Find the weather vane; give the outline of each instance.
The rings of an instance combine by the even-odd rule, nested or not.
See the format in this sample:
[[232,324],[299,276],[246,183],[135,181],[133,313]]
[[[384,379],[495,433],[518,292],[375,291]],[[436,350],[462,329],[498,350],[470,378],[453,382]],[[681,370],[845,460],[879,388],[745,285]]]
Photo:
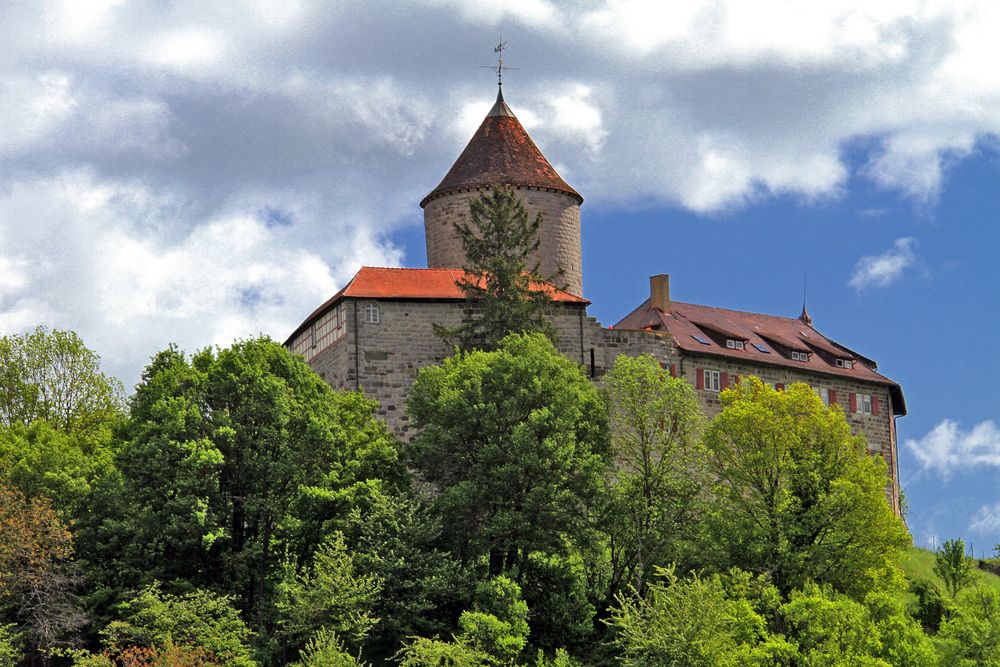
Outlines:
[[498,54],[498,63],[494,66],[481,66],[481,67],[490,69],[496,72],[498,79],[498,86],[502,88],[502,74],[504,70],[517,70],[520,68],[513,68],[505,66],[503,58],[503,51],[506,49],[507,41],[503,40],[501,33],[499,42],[493,52]]

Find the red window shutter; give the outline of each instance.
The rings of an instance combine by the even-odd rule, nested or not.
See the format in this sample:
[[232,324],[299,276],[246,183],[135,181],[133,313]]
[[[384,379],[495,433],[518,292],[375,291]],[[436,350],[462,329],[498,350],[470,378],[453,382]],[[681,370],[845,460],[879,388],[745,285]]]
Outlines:
[[676,365],[670,365],[670,376],[672,377],[676,377]]
[[785,387],[784,383],[776,383],[774,388],[778,391],[783,391]]
[[873,395],[871,399],[872,411],[872,415],[880,415],[880,408],[879,401],[877,396]]
[[720,375],[720,391],[728,388],[728,374],[723,371]]
[[700,368],[696,368],[696,388],[700,390],[704,388],[704,370]]
[[828,393],[829,397],[829,405],[833,405],[838,403],[836,390],[830,389]]
[[849,392],[849,405],[851,413],[857,413],[857,394],[853,392]]

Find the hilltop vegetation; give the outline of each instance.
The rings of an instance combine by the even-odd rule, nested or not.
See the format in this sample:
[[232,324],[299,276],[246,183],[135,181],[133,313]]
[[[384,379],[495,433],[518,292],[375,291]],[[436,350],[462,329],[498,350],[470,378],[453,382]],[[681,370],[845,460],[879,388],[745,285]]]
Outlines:
[[[470,350],[420,372],[407,406],[416,433],[409,444],[398,443],[372,415],[375,406],[361,394],[335,392],[299,359],[266,338],[188,355],[171,347],[154,356],[127,402],[116,382],[99,374],[96,356],[71,333],[42,331],[0,340],[4,365],[0,386],[0,665],[57,665],[486,665],[1000,665],[1000,578],[979,574],[952,597],[935,573],[932,555],[910,548],[906,530],[885,501],[886,469],[850,431],[839,408],[827,409],[805,384],[779,392],[750,377],[722,394],[723,413],[706,423],[690,386],[664,372],[652,357],[620,358],[598,388],[542,334],[507,335],[490,351]],[[61,373],[39,373],[30,360],[60,358]]]

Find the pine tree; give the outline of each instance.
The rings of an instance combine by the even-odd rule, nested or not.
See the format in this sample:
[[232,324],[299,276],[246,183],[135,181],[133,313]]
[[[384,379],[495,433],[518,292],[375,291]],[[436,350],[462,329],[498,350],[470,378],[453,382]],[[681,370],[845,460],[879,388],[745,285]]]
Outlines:
[[542,277],[537,263],[529,265],[530,257],[539,247],[539,231],[542,221],[541,213],[531,219],[512,187],[495,185],[470,204],[470,221],[454,224],[463,246],[467,263],[463,268],[467,275],[458,281],[469,305],[469,311],[478,310],[479,314],[454,329],[436,325],[435,330],[438,335],[464,349],[495,349],[500,340],[510,333],[523,332],[541,332],[554,340],[556,333],[544,316],[552,301],[551,293],[542,286],[544,282],[555,284],[560,275]]

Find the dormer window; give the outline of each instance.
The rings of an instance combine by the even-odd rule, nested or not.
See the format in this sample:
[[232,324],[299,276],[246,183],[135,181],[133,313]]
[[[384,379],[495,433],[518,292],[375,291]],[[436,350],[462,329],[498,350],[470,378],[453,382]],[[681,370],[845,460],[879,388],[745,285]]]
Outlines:
[[853,366],[853,361],[849,359],[836,358],[835,365],[839,368],[851,369]]
[[793,350],[790,352],[791,359],[797,361],[808,362],[810,354]]
[[729,349],[744,350],[745,344],[743,340],[726,339],[726,347]]

